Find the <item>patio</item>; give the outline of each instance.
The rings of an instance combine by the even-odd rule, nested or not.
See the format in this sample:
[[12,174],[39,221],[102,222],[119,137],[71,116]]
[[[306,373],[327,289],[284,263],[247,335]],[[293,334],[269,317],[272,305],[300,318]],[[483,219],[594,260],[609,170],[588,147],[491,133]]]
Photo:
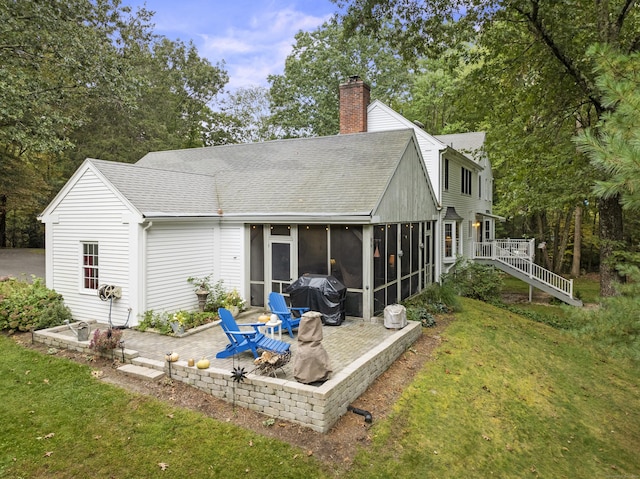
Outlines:
[[[292,359],[275,378],[252,373],[255,368],[252,354],[248,352],[226,359],[216,359],[215,354],[225,348],[227,340],[217,322],[207,325],[181,337],[164,336],[151,332],[141,332],[129,329],[124,331],[124,351],[114,350],[114,357],[124,354],[125,364],[120,370],[149,379],[171,374],[172,379],[181,381],[242,407],[252,409],[270,416],[296,422],[320,432],[326,432],[347,411],[347,407],[421,335],[421,323],[411,321],[404,329],[394,330],[386,329],[380,317],[370,322],[348,316],[341,326],[324,326],[322,344],[329,356],[333,372],[329,380],[317,387],[297,382],[293,376],[293,365],[298,341],[283,332],[282,340],[291,344]],[[89,352],[89,341],[79,341],[67,325],[34,332],[34,339],[51,346]],[[187,366],[187,360],[192,357],[196,362],[204,356],[212,362],[210,368],[203,370]],[[256,322],[261,311],[251,310],[238,316],[238,323]],[[232,382],[231,371],[235,368],[244,368],[247,378],[241,382]],[[164,357],[169,352],[178,352],[180,360],[171,364],[171,371]],[[93,323],[90,330],[107,328],[106,324]]]

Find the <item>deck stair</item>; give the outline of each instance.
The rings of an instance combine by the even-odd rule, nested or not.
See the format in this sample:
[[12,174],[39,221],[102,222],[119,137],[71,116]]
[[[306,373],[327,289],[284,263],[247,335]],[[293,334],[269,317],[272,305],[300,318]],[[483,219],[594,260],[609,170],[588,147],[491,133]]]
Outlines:
[[474,243],[473,252],[473,260],[479,263],[492,265],[513,276],[527,283],[531,286],[539,289],[570,305],[577,306],[583,306],[583,302],[573,296],[573,280],[565,278],[534,263],[535,240],[518,240],[509,239],[505,240],[496,240],[489,242]]
[[133,377],[149,380],[156,380],[164,377],[165,373],[156,369],[136,365],[132,364],[125,364],[116,369],[120,372]]

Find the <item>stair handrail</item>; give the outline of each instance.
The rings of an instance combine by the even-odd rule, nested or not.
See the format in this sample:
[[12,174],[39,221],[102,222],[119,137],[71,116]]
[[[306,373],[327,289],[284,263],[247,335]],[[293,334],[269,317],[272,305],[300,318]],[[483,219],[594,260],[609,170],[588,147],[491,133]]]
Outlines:
[[493,259],[509,266],[557,290],[566,294],[573,299],[573,280],[565,278],[536,264],[529,259],[527,255],[521,255],[515,254],[508,249],[501,248],[496,244],[494,251]]

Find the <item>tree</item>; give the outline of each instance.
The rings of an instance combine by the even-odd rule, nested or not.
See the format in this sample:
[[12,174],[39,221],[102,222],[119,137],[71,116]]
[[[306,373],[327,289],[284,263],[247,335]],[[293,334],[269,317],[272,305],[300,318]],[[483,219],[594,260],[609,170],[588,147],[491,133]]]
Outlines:
[[349,76],[358,75],[371,86],[371,97],[380,99],[393,106],[403,102],[410,83],[410,74],[396,53],[388,43],[377,41],[363,35],[344,35],[342,26],[334,22],[327,22],[313,32],[298,32],[292,53],[286,58],[284,75],[272,75],[268,77],[272,102],[273,123],[281,127],[287,136],[315,135],[331,135],[339,132],[339,84],[344,82]]
[[[162,37],[154,37],[147,43],[136,36],[123,43],[121,53],[135,79],[133,95],[129,104],[114,102],[94,101],[87,104],[85,109],[86,123],[81,127],[76,129],[70,138],[76,147],[68,153],[72,159],[72,170],[88,156],[108,160],[135,162],[150,151],[204,146],[203,125],[210,116],[210,105],[229,78],[221,65],[211,65],[208,60],[200,58],[193,43],[186,44],[178,40],[172,41]],[[100,98],[108,97],[111,93],[104,91]]]
[[[284,136],[283,130],[273,123],[271,116],[271,98],[269,90],[265,87],[256,86],[239,88],[234,92],[229,94],[220,101],[220,112],[211,118],[209,125],[213,135],[209,140],[207,144],[244,143],[248,143],[278,139]],[[226,135],[221,135],[220,131],[224,131]]]
[[579,148],[589,156],[592,165],[603,174],[603,179],[595,182],[594,193],[601,197],[619,197],[623,208],[632,211],[640,211],[640,53],[622,54],[605,45],[596,45],[590,51],[596,59],[597,84],[602,92],[603,104],[607,110],[601,117],[597,125],[582,132],[576,139]]
[[11,224],[18,223],[21,217],[15,217],[18,210],[34,218],[46,201],[58,170],[56,162],[60,160],[62,151],[72,146],[68,135],[85,120],[80,104],[90,98],[97,85],[106,84],[113,101],[126,102],[128,93],[126,86],[127,70],[123,69],[114,44],[115,32],[127,22],[145,24],[149,13],[142,9],[137,16],[129,16],[129,9],[119,8],[119,2],[103,0],[94,3],[84,0],[53,1],[45,2],[30,0],[19,1],[1,0],[0,5],[0,118],[0,196],[6,199],[6,207],[0,208],[0,246],[7,246],[7,215],[13,211]]
[[[52,0],[45,2],[34,0],[0,0],[0,199],[0,248],[8,244],[7,227],[13,226],[12,245],[42,246],[42,235],[35,218],[80,162],[87,156],[133,162],[151,149],[191,147],[203,144],[202,121],[209,116],[209,104],[228,79],[221,66],[213,66],[199,57],[194,46],[152,35],[151,13],[142,7],[134,13],[119,0]],[[17,229],[27,233],[15,234]]]
[[[608,43],[622,53],[634,52],[640,48],[640,15],[636,0],[613,0],[604,2],[539,0],[334,0],[341,6],[346,8],[345,20],[348,31],[372,32],[380,38],[394,40],[406,58],[414,58],[426,54],[437,54],[445,48],[458,46],[467,41],[475,41],[486,51],[484,58],[491,58],[502,65],[497,77],[486,79],[491,82],[504,82],[512,78],[526,78],[521,73],[530,72],[528,83],[545,87],[540,98],[557,103],[557,116],[578,124],[579,128],[593,126],[607,109],[598,89],[587,50],[590,45],[599,42]],[[613,252],[611,245],[622,238],[622,209],[617,196],[599,198],[601,250],[601,295],[614,295],[615,272],[608,261]],[[389,35],[385,25],[393,25],[398,29],[394,38]],[[530,118],[537,118],[536,105],[531,106]],[[498,28],[501,35],[501,43],[494,40],[500,37],[493,28]],[[527,132],[520,132],[520,138],[524,138]],[[553,135],[553,129],[548,129],[549,136]]]

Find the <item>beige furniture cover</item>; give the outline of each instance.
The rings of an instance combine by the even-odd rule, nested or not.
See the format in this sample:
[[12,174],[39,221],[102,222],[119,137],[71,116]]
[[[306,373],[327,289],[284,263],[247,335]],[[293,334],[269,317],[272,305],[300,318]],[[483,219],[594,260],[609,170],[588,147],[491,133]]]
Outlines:
[[307,384],[326,381],[331,373],[330,363],[328,355],[321,343],[323,337],[322,314],[314,311],[308,311],[302,315],[298,331],[298,343],[297,350],[294,356],[294,378],[299,382]]

